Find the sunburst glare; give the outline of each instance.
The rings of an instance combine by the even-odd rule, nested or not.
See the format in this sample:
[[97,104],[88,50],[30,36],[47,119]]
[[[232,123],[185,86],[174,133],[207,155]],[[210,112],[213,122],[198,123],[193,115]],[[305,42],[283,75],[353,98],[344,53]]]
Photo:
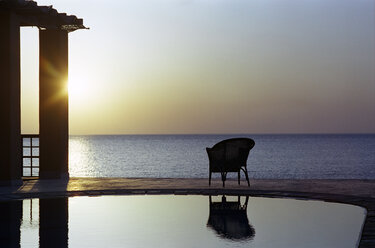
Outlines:
[[69,78],[68,82],[69,104],[73,106],[78,108],[83,107],[83,106],[92,104],[93,99],[95,99],[97,94],[97,92],[94,84],[92,84],[89,78],[83,75],[76,75],[72,74]]

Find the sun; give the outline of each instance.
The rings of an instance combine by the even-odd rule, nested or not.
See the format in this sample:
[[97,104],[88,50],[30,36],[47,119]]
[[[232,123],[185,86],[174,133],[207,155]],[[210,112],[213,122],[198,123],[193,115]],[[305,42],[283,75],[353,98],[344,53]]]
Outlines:
[[68,84],[69,104],[70,104],[77,107],[83,105],[89,104],[91,99],[95,98],[94,97],[95,91],[88,78],[83,76],[71,76],[73,77],[69,77]]
[[87,82],[81,78],[72,78],[74,79],[69,79],[68,84],[68,89],[69,97],[73,97],[74,98],[77,96],[81,96],[81,97],[86,94],[88,86]]

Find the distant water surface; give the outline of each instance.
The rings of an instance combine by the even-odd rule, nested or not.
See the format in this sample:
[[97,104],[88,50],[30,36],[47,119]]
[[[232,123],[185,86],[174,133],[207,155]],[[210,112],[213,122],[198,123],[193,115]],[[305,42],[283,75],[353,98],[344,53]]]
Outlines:
[[[221,140],[236,137],[249,137],[255,140],[256,144],[249,154],[248,162],[249,178],[269,178],[278,179],[282,178],[299,179],[375,179],[375,135],[361,135],[108,135],[86,136],[71,136],[69,146],[70,177],[125,177],[208,178],[208,159],[205,148],[211,147]],[[231,173],[232,178],[236,173]]]

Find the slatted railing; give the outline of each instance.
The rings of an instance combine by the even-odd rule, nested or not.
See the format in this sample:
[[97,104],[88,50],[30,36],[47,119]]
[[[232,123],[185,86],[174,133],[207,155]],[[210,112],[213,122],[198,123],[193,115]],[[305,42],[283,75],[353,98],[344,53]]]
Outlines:
[[22,139],[22,143],[23,163],[23,177],[38,177],[39,175],[39,135],[35,134],[23,134],[25,135],[21,135]]

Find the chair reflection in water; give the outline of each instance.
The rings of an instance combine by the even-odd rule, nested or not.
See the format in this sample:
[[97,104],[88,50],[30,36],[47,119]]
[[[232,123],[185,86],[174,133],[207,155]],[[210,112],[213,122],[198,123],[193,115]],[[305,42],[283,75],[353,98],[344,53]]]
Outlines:
[[217,172],[221,173],[222,183],[223,181],[223,187],[225,187],[225,183],[226,177],[228,172],[238,172],[238,184],[240,184],[240,171],[243,170],[249,187],[250,185],[247,168],[247,161],[250,150],[254,147],[255,143],[254,140],[247,138],[233,138],[224,140],[216,144],[211,148],[206,148],[209,160],[209,185],[211,185],[211,176],[212,172]]
[[237,201],[227,201],[226,196],[223,194],[221,202],[212,202],[212,196],[209,196],[209,202],[210,206],[209,211],[209,216],[207,226],[215,230],[218,235],[223,238],[234,240],[240,240],[253,239],[255,235],[255,230],[249,223],[247,215],[247,207],[249,196],[246,196],[245,202],[242,206],[240,197],[239,195]]

